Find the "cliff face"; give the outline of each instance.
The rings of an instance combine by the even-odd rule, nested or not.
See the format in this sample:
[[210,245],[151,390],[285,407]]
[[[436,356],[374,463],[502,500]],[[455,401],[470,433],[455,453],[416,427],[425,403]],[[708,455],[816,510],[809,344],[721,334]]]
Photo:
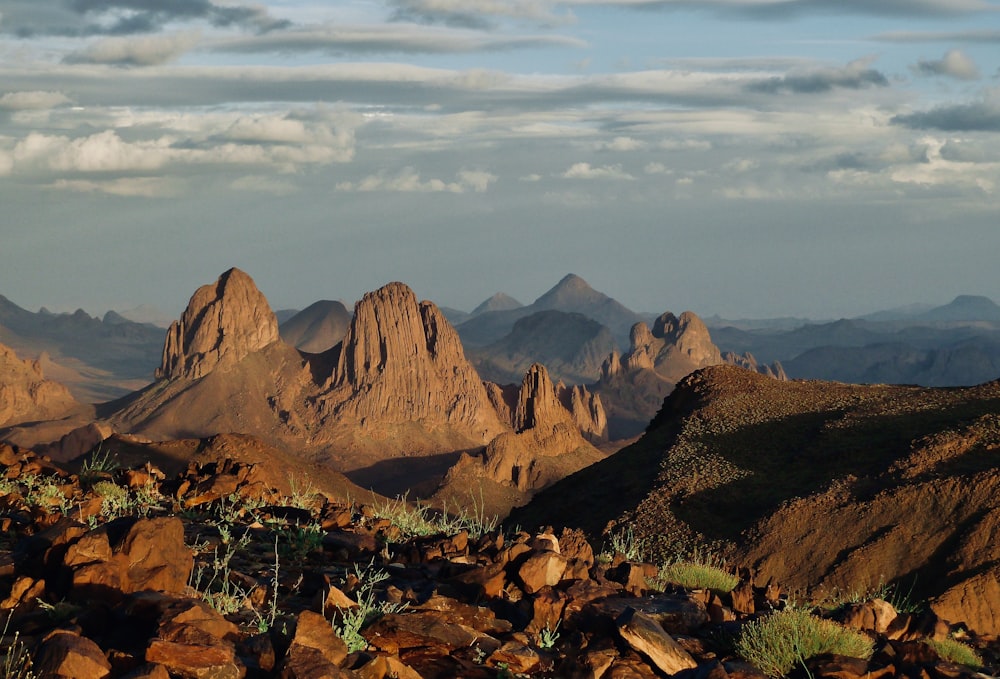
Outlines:
[[341,347],[337,364],[319,401],[321,415],[339,420],[354,420],[364,429],[387,424],[418,423],[426,427],[449,425],[483,445],[505,429],[492,406],[484,386],[475,370],[466,359],[458,335],[433,302],[418,302],[412,290],[402,283],[391,283],[366,295],[356,305],[353,319]]
[[0,426],[12,425],[31,420],[42,420],[58,417],[78,404],[62,384],[45,379],[38,361],[21,361],[12,349],[0,344]]
[[198,288],[180,319],[170,325],[164,345],[161,364],[155,373],[157,378],[174,379],[184,377],[195,379],[202,377],[220,365],[234,363],[278,340],[279,336],[277,320],[266,299],[248,275],[234,267],[221,275],[215,283]]

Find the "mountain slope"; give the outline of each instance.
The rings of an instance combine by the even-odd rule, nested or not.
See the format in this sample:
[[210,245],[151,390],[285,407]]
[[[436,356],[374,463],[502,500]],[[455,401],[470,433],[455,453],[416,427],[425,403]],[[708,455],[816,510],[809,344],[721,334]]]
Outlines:
[[610,331],[598,322],[578,313],[568,313],[554,310],[538,311],[516,321],[510,333],[500,340],[486,347],[472,348],[468,353],[483,379],[500,383],[515,382],[521,378],[533,363],[544,364],[554,379],[576,384],[589,384],[598,377],[603,359],[616,348]]
[[1000,535],[1000,382],[967,389],[865,386],[818,382],[781,382],[726,365],[700,370],[680,382],[640,442],[550,487],[510,519],[523,525],[581,523],[596,537],[611,522],[631,530],[654,553],[662,557],[707,541],[728,555],[733,563],[754,566],[763,581],[772,576],[786,588],[816,587],[852,591],[877,586],[880,579],[914,589],[913,596],[931,598],[945,618],[996,634],[1000,624],[982,611],[1000,609],[1000,591],[985,607],[969,605],[969,592],[984,590],[980,579],[1000,573],[1000,542],[979,550],[989,536]]

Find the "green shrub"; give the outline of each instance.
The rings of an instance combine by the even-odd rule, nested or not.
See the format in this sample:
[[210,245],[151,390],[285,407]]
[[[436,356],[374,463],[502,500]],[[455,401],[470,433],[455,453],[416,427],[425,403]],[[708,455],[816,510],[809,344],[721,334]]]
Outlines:
[[804,610],[796,609],[786,609],[756,620],[745,625],[736,643],[736,650],[743,658],[771,677],[782,677],[797,666],[803,665],[808,659],[821,654],[830,653],[869,660],[873,652],[873,640],[862,633],[848,629],[832,621],[819,618]]
[[662,590],[666,584],[674,584],[689,589],[706,589],[719,594],[733,591],[740,579],[735,575],[717,566],[693,561],[679,561],[661,567],[658,577],[652,584]]
[[972,647],[953,639],[948,638],[941,640],[929,639],[925,642],[933,648],[940,657],[951,662],[976,668],[982,667],[982,660]]

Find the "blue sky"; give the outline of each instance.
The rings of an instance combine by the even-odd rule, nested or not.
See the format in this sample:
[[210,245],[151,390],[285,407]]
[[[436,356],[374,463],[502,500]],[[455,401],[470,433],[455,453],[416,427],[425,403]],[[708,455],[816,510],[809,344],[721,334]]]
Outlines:
[[1000,298],[995,262],[1000,241],[1000,2],[990,0],[379,0],[322,3],[221,0],[0,0],[0,293],[27,308],[106,310],[153,304],[175,315],[196,287],[234,265],[250,272],[275,308],[303,307],[320,298],[351,300],[389,280],[401,280],[437,304],[468,309],[500,289],[528,303],[570,271],[635,309],[743,316],[848,316],[918,301],[942,303],[963,292]]

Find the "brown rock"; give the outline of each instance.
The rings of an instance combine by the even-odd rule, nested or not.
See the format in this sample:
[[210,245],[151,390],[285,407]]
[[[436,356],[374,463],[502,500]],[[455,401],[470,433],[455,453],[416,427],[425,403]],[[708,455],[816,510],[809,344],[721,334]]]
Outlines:
[[123,679],[170,679],[170,674],[163,665],[148,663],[124,675]]
[[486,661],[488,665],[495,667],[502,665],[506,666],[511,673],[524,673],[529,672],[538,666],[541,661],[539,654],[533,649],[526,645],[515,641],[511,641],[504,644],[490,655]]
[[1000,565],[964,580],[931,601],[931,608],[939,617],[954,624],[963,623],[980,634],[1000,636]]
[[548,551],[542,551],[534,554],[527,559],[518,570],[518,577],[523,585],[525,592],[531,594],[537,592],[546,586],[554,586],[560,582],[566,569],[567,561],[562,555]]
[[0,427],[12,425],[27,421],[55,419],[78,405],[65,386],[45,379],[39,361],[23,361],[18,358],[13,350],[0,343]]
[[33,667],[35,672],[41,677],[76,679],[102,679],[110,674],[111,666],[100,647],[90,639],[65,631],[57,631],[47,637],[42,643],[35,656]]
[[420,674],[402,662],[397,656],[378,656],[356,671],[357,679],[422,679]]
[[268,303],[249,276],[238,269],[234,268],[221,275],[215,283],[198,288],[180,319],[172,324],[168,330],[160,366],[156,371],[156,378],[176,379],[182,377],[196,379],[207,374],[220,365],[236,363],[249,354],[260,350],[279,339],[277,320]]
[[653,618],[630,608],[616,621],[620,635],[631,647],[649,658],[657,668],[668,674],[674,674],[683,670],[696,667],[697,663]]
[[531,633],[538,633],[544,630],[554,631],[561,625],[563,612],[566,606],[568,597],[565,593],[550,587],[544,587],[531,599],[532,611],[532,619],[525,630]]
[[145,660],[150,663],[160,664],[167,668],[171,675],[188,679],[242,679],[247,672],[236,657],[234,646],[227,644],[193,644],[155,639],[146,647]]
[[373,292],[367,293],[355,306],[354,316],[342,345],[337,366],[330,379],[328,391],[319,398],[320,414],[359,423],[363,430],[373,430],[388,424],[407,424],[418,422],[425,426],[448,425],[477,442],[485,443],[505,429],[497,417],[478,374],[466,359],[457,333],[432,302],[418,302],[412,290],[402,283],[391,283]]
[[138,520],[128,532],[117,550],[127,584],[127,592],[151,590],[173,593],[184,593],[193,565],[193,554],[184,542],[184,529],[181,520],[175,516]]
[[320,653],[325,661],[338,668],[347,657],[348,651],[346,644],[334,632],[330,622],[321,615],[310,611],[302,611],[297,618],[296,630],[288,654],[291,659],[303,649],[311,649]]

